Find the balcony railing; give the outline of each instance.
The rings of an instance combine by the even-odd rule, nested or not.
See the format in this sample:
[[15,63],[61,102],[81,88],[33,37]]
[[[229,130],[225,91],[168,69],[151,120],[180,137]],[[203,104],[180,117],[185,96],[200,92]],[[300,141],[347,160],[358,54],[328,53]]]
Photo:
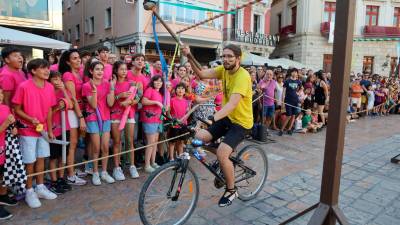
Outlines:
[[260,33],[246,32],[239,29],[237,29],[227,28],[223,30],[223,40],[226,41],[232,41],[246,43],[258,45],[271,46],[275,47],[279,41],[279,36],[277,35],[268,35]]
[[393,27],[375,26],[365,26],[364,29],[364,36],[367,37],[400,37],[400,28],[398,27]]
[[296,33],[296,29],[294,25],[289,25],[280,29],[280,34],[281,38],[287,37],[291,34],[295,34]]
[[327,37],[329,36],[330,28],[330,22],[322,22],[320,28],[321,35]]

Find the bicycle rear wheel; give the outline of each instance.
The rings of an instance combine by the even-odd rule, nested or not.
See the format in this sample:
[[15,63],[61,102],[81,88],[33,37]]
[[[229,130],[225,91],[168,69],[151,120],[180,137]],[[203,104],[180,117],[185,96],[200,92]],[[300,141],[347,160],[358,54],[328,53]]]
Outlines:
[[264,151],[259,146],[255,145],[249,145],[244,148],[240,150],[236,158],[243,163],[235,165],[235,185],[238,189],[239,199],[246,201],[253,199],[262,189],[264,185],[267,178],[268,172],[268,162],[267,157]]
[[172,224],[184,224],[189,219],[195,208],[198,200],[199,192],[199,185],[198,178],[192,169],[188,166],[181,188],[181,191],[178,199],[174,202],[174,197],[177,191],[179,182],[182,176],[182,171],[180,162],[172,162],[164,165],[150,175],[143,185],[139,198],[139,213],[143,224],[148,225],[163,224],[167,225]]

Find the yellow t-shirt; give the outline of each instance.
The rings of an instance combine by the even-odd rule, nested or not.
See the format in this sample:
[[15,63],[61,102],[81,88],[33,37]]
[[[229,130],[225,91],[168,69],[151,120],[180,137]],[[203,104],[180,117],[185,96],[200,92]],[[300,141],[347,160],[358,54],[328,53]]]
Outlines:
[[218,78],[223,81],[223,106],[229,101],[231,94],[240,94],[242,97],[238,105],[228,116],[232,123],[238,124],[247,129],[251,129],[253,126],[252,98],[252,92],[251,79],[249,73],[245,69],[241,67],[233,74],[229,74],[222,65],[214,69],[217,74]]

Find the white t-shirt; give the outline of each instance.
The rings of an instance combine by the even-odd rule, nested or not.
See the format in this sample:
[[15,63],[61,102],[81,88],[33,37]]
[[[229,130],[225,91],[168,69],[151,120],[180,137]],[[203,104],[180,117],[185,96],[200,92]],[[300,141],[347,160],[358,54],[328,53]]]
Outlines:
[[277,105],[282,105],[283,89],[283,82],[282,85],[278,83],[276,83],[276,87],[275,98],[277,101]]

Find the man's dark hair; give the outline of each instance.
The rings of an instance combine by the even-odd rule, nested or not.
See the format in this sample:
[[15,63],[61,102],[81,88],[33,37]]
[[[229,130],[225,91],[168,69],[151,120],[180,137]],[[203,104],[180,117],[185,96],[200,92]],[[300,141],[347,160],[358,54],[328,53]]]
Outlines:
[[177,89],[180,88],[184,88],[186,93],[187,91],[188,90],[186,85],[185,84],[181,82],[182,83],[178,83],[175,88],[175,93]]
[[240,57],[242,55],[242,51],[240,47],[237,45],[231,44],[226,45],[223,49],[223,50],[227,49],[231,50],[234,54],[236,58]]
[[84,50],[80,52],[80,57],[82,58],[86,56],[90,56],[91,58],[92,55],[89,51],[85,50]]
[[8,47],[4,47],[1,51],[1,55],[4,61],[10,54],[11,54],[15,52],[21,52],[20,49],[16,48],[18,47],[10,46],[6,46]]
[[48,80],[49,82],[50,80],[51,79],[58,76],[61,77],[62,77],[62,74],[60,72],[56,71],[50,71],[50,74]]
[[136,58],[140,57],[144,57],[142,58],[146,59],[144,54],[140,53],[137,53],[132,56],[132,60],[133,62]]
[[99,53],[101,53],[103,51],[109,52],[109,48],[105,46],[102,46],[98,48],[97,51]]
[[47,68],[45,67],[49,68],[50,67],[50,63],[46,60],[45,59],[35,58],[37,59],[32,59],[32,60],[28,62],[27,67],[28,72],[32,73],[33,75],[32,70],[35,70],[39,68]]

